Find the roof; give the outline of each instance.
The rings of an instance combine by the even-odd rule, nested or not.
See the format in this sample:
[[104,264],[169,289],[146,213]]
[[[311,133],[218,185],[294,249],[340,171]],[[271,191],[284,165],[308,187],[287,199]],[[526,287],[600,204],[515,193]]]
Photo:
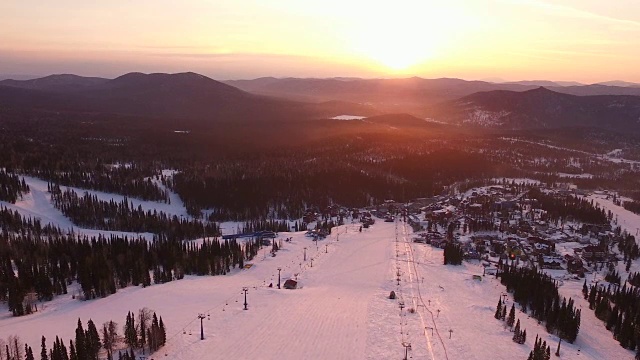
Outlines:
[[292,279],[289,279],[285,281],[283,287],[286,289],[295,289],[297,286],[297,281],[296,281]]

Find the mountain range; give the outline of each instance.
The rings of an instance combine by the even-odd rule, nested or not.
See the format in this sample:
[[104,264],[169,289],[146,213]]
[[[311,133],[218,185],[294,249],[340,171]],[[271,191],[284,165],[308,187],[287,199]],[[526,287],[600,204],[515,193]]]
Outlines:
[[337,101],[331,101],[324,103],[308,103],[252,94],[196,73],[160,74],[129,73],[114,79],[83,77],[72,75],[54,75],[38,79],[20,81],[14,80],[0,81],[0,106],[63,111],[107,113],[150,117],[219,122],[237,122],[276,121],[324,117],[334,116],[353,109],[370,114],[374,112],[364,106]]
[[602,84],[580,85],[542,81],[530,81],[514,83],[496,83],[445,78],[439,79],[406,78],[402,79],[380,79],[334,78],[329,79],[269,78],[220,82],[196,73],[162,74],[129,73],[114,79],[68,75],[55,75],[29,80],[0,80],[0,107],[129,115],[142,117],[197,121],[201,123],[224,123],[279,122],[324,119],[343,114],[370,116],[386,115],[371,122],[379,123],[381,118],[388,125],[396,121],[398,126],[428,126],[434,124],[423,119],[460,126],[507,129],[527,129],[581,126],[605,128],[610,130],[640,132],[640,88],[628,83],[615,82],[616,86]]
[[425,79],[417,77],[398,79],[339,79],[333,78],[327,79],[275,78],[270,77],[251,80],[240,80],[226,81],[225,83],[249,92],[266,95],[312,101],[325,101],[338,98],[352,102],[369,103],[385,108],[391,108],[399,106],[410,106],[418,111],[426,106],[460,98],[478,92],[483,92],[497,90],[521,91],[533,90],[542,85],[555,92],[581,96],[596,95],[631,95],[640,96],[640,87],[629,86],[632,83],[625,83],[625,86],[614,86],[602,84],[582,85],[575,83],[543,81],[531,81],[504,83],[495,83],[483,81],[469,81],[448,78],[432,79]]

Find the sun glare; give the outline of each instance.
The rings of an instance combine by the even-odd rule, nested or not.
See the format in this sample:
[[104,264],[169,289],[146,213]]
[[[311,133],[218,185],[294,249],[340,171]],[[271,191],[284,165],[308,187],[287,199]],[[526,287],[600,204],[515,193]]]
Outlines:
[[428,39],[418,40],[399,32],[384,35],[386,37],[379,37],[371,38],[370,41],[362,44],[361,50],[364,56],[377,63],[395,72],[401,72],[426,61],[433,55],[433,46],[429,43]]
[[440,9],[430,8],[420,13],[414,14],[403,13],[397,14],[374,13],[370,12],[368,17],[361,19],[357,22],[357,26],[353,31],[351,46],[354,51],[367,60],[375,63],[389,71],[400,73],[407,71],[416,66],[427,62],[439,53],[451,25],[447,20],[451,21],[454,17]]

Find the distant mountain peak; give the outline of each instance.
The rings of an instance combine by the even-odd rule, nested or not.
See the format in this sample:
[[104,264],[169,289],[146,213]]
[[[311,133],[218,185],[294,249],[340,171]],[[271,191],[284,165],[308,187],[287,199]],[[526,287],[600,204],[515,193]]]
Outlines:
[[0,81],[0,85],[35,90],[61,92],[83,90],[87,88],[99,85],[110,81],[109,79],[94,77],[87,77],[71,74],[55,74],[44,77],[26,80],[11,80],[11,79]]
[[459,125],[466,125],[490,128],[515,129],[555,128],[582,126],[589,127],[598,127],[616,131],[633,132],[640,132],[638,121],[640,117],[640,97],[619,95],[579,96],[557,92],[542,86],[530,90],[519,92],[501,90],[476,93],[456,100],[441,104],[433,110],[433,117],[439,120]]
[[238,89],[200,74],[192,72],[187,72],[170,74],[166,73],[151,73],[147,74],[139,72],[132,72],[123,75],[115,79],[108,84],[112,87],[147,87],[162,86],[199,88],[203,90],[216,88],[228,92],[243,92]]
[[566,94],[562,94],[558,92],[552,90],[544,86],[540,86],[534,89],[522,92],[522,94],[527,95],[548,96],[560,96],[565,95],[566,97]]
[[595,85],[607,86],[628,87],[640,87],[640,84],[636,83],[618,80],[613,80],[615,81],[610,81],[602,82],[594,84]]
[[540,86],[534,89],[528,91],[530,92],[555,92],[551,90],[544,86]]

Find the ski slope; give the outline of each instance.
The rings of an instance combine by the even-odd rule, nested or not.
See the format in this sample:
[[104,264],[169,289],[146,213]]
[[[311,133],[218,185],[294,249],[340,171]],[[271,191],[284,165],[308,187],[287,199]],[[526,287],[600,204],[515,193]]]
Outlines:
[[[152,357],[179,360],[224,358],[238,359],[403,359],[406,344],[409,359],[513,360],[527,358],[537,333],[555,349],[557,337],[547,334],[543,326],[519,311],[517,317],[527,331],[527,344],[519,345],[511,341],[513,333],[493,317],[497,301],[506,289],[491,275],[475,281],[471,276],[483,274],[481,265],[466,262],[461,266],[442,266],[442,249],[410,242],[411,230],[401,221],[390,223],[380,222],[359,233],[359,224],[349,224],[334,228],[331,236],[316,243],[302,233],[280,233],[277,240],[282,242],[282,248],[275,257],[269,256],[269,249],[262,249],[249,269],[236,269],[224,276],[206,277],[189,276],[182,280],[148,287],[128,287],[104,299],[81,301],[71,299],[75,289],[71,286],[69,294],[39,305],[39,312],[15,319],[6,311],[0,312],[0,338],[4,339],[15,334],[33,347],[38,347],[43,334],[49,342],[59,336],[67,342],[74,337],[78,317],[85,322],[90,318],[99,326],[110,319],[122,325],[127,312],[147,307],[162,316],[167,328],[168,342]],[[563,343],[560,359],[633,359],[633,353],[620,347],[580,296],[581,283],[564,282],[560,289],[563,295],[572,297],[584,308],[580,333],[575,344]],[[300,288],[295,290],[277,289],[278,268],[281,268],[281,283],[290,278],[298,278]],[[199,338],[200,324],[199,313],[204,315],[204,341]],[[248,310],[243,310],[243,287],[247,287]],[[393,289],[399,298],[392,301],[387,297]],[[508,295],[508,307],[513,302]]]
[[[142,236],[147,239],[152,239],[154,234],[148,233],[140,233],[109,231],[88,229],[76,226],[57,209],[51,204],[51,196],[47,189],[47,182],[34,177],[24,176],[25,181],[30,188],[30,192],[26,194],[18,201],[14,204],[6,202],[0,201],[0,207],[5,207],[9,209],[17,211],[23,216],[40,219],[43,226],[47,224],[51,224],[59,227],[63,230],[72,231],[77,234],[83,234],[88,236],[107,235],[114,235],[134,237]],[[187,213],[183,203],[177,194],[171,192],[169,193],[171,204],[161,202],[147,201],[129,197],[127,199],[136,208],[140,206],[145,211],[153,211],[164,212],[169,215],[187,218],[192,218]],[[71,187],[61,186],[62,191],[69,189],[81,196],[86,192],[94,196],[103,201],[112,201],[120,202],[126,197],[122,195],[82,189]],[[163,188],[165,187],[157,180],[152,180],[158,185]]]
[[[188,277],[182,280],[146,288],[132,287],[120,290],[107,298],[84,302],[71,299],[71,295],[59,297],[48,303],[37,314],[15,318],[6,313],[0,319],[0,339],[16,334],[33,346],[39,344],[42,334],[49,339],[59,336],[67,341],[73,337],[78,317],[86,322],[91,317],[97,325],[112,319],[122,325],[127,311],[147,307],[161,315],[168,328],[168,343],[160,352],[166,359],[204,359],[211,358],[250,359],[381,359],[401,352],[403,348],[392,334],[398,332],[399,325],[394,322],[369,326],[370,311],[376,308],[373,303],[383,303],[394,307],[393,301],[386,298],[384,286],[391,283],[390,271],[393,224],[383,223],[358,233],[359,225],[346,225],[335,229],[331,237],[318,242],[318,246],[301,232],[281,234],[280,238],[293,237],[291,242],[283,242],[283,249],[274,257],[269,256],[266,249],[254,260],[251,269],[234,271],[226,276],[204,277]],[[297,275],[301,288],[296,290],[277,289],[277,267],[282,268],[282,282]],[[199,321],[196,316],[201,313],[208,315],[205,324],[205,341],[199,340]],[[379,344],[386,352],[381,358],[378,353],[369,353],[369,344]],[[242,310],[243,297],[241,289],[248,286],[248,311]],[[308,258],[304,262],[305,246]]]
[[[613,203],[613,200],[610,195],[594,193],[585,198],[588,200],[593,201],[607,211],[612,211],[616,225],[620,226],[622,230],[626,230],[630,234],[638,237],[640,229],[640,216],[624,208]],[[621,201],[629,201],[632,199],[622,198]]]

